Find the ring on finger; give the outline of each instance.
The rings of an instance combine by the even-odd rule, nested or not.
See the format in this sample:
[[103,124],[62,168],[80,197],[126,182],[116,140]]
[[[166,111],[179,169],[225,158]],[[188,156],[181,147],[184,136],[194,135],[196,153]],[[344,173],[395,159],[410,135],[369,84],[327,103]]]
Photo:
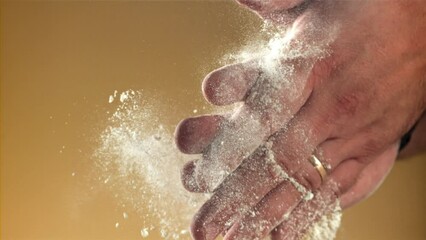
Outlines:
[[327,172],[324,166],[320,160],[319,160],[313,153],[309,159],[309,160],[311,163],[315,168],[318,172],[321,178],[321,181],[324,182],[326,177],[327,177]]

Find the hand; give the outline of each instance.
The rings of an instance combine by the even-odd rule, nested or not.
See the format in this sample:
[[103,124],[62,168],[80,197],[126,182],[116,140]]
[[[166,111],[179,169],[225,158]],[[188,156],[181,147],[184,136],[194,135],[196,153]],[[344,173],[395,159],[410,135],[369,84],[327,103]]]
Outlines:
[[[264,68],[265,59],[255,59],[239,64],[224,67],[210,74],[204,82],[204,93],[210,102],[221,105],[244,100],[244,105],[232,117],[214,116],[204,116],[183,121],[177,131],[177,144],[185,153],[203,153],[203,159],[190,163],[184,169],[184,185],[192,191],[204,191],[216,189],[210,200],[200,209],[194,220],[192,232],[196,239],[212,239],[228,228],[226,239],[264,237],[278,225],[279,230],[288,229],[292,221],[300,221],[300,216],[307,216],[306,208],[322,213],[328,208],[316,206],[315,199],[309,202],[309,192],[332,199],[339,197],[343,207],[349,206],[371,193],[387,173],[396,157],[397,143],[402,134],[410,127],[425,109],[425,48],[422,34],[425,28],[424,3],[420,2],[406,4],[377,2],[362,2],[354,6],[353,2],[339,3],[335,10],[325,7],[326,1],[312,3],[305,7],[305,12],[298,16],[301,25],[312,22],[324,11],[333,12],[323,22],[339,22],[341,26],[336,38],[329,47],[330,56],[313,55],[303,58],[281,59],[272,62],[281,75]],[[312,153],[318,156],[324,164],[329,166],[327,180],[323,183],[318,173],[307,160]],[[281,24],[287,24],[278,14],[286,14],[282,10],[262,8],[259,14]],[[313,42],[318,35],[306,30],[301,33],[304,42]],[[299,230],[275,231],[273,236],[280,240],[284,233],[297,237]],[[284,216],[289,214],[290,218],[284,222]],[[277,84],[277,76],[283,79]],[[289,46],[298,45],[292,41]]]

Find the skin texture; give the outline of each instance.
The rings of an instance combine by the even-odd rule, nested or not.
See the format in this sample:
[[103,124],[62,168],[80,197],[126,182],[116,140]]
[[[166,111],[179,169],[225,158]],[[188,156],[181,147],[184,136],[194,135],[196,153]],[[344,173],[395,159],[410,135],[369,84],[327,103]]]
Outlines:
[[[328,45],[330,55],[318,57],[314,56],[301,59],[283,59],[279,64],[293,67],[294,73],[289,78],[296,93],[289,94],[290,88],[279,87],[270,92],[268,75],[264,75],[255,60],[223,67],[209,74],[203,82],[204,95],[209,102],[220,106],[240,101],[244,104],[237,112],[224,116],[204,116],[183,120],[176,130],[176,145],[186,154],[202,154],[201,159],[187,164],[182,173],[183,184],[189,190],[195,192],[213,192],[212,196],[195,215],[191,228],[192,236],[196,239],[213,239],[223,232],[225,239],[260,239],[272,233],[272,239],[299,239],[309,226],[322,215],[332,211],[329,207],[338,197],[344,209],[367,197],[376,190],[390,170],[397,155],[399,139],[420,117],[426,106],[426,35],[426,2],[419,1],[312,1],[308,4],[301,1],[265,0],[241,0],[241,3],[252,9],[262,17],[278,25],[286,25],[294,21],[300,21],[303,29],[304,24],[314,22],[319,25],[301,32],[296,38],[301,39],[307,44],[320,41],[328,35],[314,29],[337,23],[341,26],[336,36]],[[312,154],[318,156],[323,164],[328,167],[326,181],[322,182],[319,174],[308,160]],[[307,191],[313,192],[316,197],[312,200],[305,201],[306,194],[281,173],[286,173]],[[285,111],[278,111],[268,102],[260,101],[265,98],[277,100]],[[260,121],[260,126],[246,125],[253,118]],[[234,146],[219,143],[224,139],[233,139]],[[233,137],[243,128],[248,135]],[[303,217],[313,212],[318,216],[313,218]],[[261,136],[243,142],[249,136]],[[220,177],[214,176],[221,171]]]

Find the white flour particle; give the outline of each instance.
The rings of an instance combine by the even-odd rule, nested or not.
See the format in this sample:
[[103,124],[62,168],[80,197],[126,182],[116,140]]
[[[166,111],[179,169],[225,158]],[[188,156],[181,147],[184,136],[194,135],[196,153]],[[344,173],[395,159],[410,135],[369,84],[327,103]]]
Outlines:
[[145,228],[141,229],[140,233],[143,238],[145,238],[149,236],[149,233],[148,228]]

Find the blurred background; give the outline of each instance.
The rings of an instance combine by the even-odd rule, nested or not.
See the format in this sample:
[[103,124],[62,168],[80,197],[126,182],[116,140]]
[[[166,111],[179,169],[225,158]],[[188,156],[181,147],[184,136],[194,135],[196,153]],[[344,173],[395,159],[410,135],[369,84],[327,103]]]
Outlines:
[[[151,221],[130,208],[125,209],[127,218],[123,219],[123,207],[111,191],[97,184],[93,163],[92,154],[96,147],[96,140],[110,110],[108,98],[116,90],[120,92],[131,89],[155,93],[159,101],[165,101],[167,107],[162,110],[162,122],[171,132],[179,120],[194,114],[194,109],[198,109],[196,114],[208,113],[212,107],[204,102],[200,91],[201,81],[204,75],[221,65],[221,60],[225,54],[237,50],[259,32],[262,23],[254,15],[229,1],[12,1],[1,1],[1,180],[1,239],[7,240],[30,239],[141,239],[142,221]],[[414,240],[426,239],[426,155],[398,162],[389,177],[375,195],[358,205],[344,212],[343,223],[337,239],[354,240],[363,239]],[[160,235],[154,232],[145,239],[160,239]]]

